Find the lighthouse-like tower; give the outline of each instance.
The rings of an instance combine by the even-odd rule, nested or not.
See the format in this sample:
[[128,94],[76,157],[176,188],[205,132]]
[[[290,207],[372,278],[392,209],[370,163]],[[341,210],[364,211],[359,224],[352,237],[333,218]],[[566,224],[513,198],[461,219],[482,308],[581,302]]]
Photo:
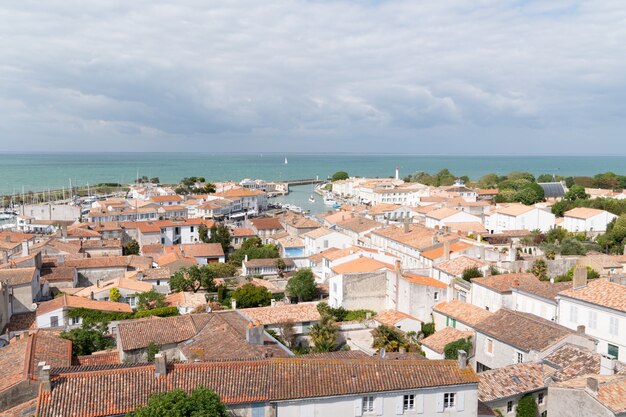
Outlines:
[[395,179],[398,180],[399,178],[399,167],[400,166],[396,165],[395,172]]

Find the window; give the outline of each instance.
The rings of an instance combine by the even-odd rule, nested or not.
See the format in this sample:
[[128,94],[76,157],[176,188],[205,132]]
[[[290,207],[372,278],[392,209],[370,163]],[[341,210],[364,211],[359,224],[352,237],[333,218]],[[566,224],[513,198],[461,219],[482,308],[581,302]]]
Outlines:
[[541,417],[547,417],[547,411],[548,410],[544,411],[541,413]]
[[575,323],[577,322],[577,307],[575,306],[570,306],[570,322]]
[[434,299],[435,301],[439,300],[439,292],[434,292]]
[[589,317],[588,325],[590,329],[596,329],[597,327],[597,313],[594,311],[589,311]]
[[194,226],[191,226],[190,228],[190,232],[193,233],[194,233]]
[[538,396],[537,401],[539,405],[543,404],[544,400],[544,395],[543,393],[539,393]]
[[476,367],[478,369],[476,369],[478,373],[486,371],[491,370],[491,368],[479,362],[477,362]]
[[135,308],[136,307],[137,297],[131,296],[130,296],[126,298],[127,302],[130,306],[131,308]]
[[522,352],[516,352],[516,357],[517,363],[523,363],[523,361],[524,357]]
[[619,334],[619,330],[618,319],[615,317],[610,317],[609,328],[609,332],[611,335],[618,336]]
[[411,394],[409,395],[404,395],[403,400],[403,410],[407,411],[408,410],[414,410],[415,408],[415,395]]
[[609,344],[608,345],[608,349],[607,353],[617,359],[619,356],[619,347],[615,345]]
[[453,408],[455,405],[455,394],[453,393],[445,393],[444,396],[444,409]]
[[486,338],[485,349],[486,353],[491,354],[493,354],[493,340],[488,338],[487,340]]
[[511,413],[513,410],[513,403],[512,401],[508,401],[507,404],[507,413]]
[[362,400],[362,409],[363,413],[370,413],[374,411],[374,397],[372,396],[364,396]]
[[50,323],[51,327],[58,327],[59,323],[58,322],[58,316],[51,316],[50,319]]

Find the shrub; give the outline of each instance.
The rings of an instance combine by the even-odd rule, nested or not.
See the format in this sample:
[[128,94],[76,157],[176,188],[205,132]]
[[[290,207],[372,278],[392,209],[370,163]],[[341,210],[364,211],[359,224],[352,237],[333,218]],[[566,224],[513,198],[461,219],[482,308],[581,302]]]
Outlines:
[[517,405],[516,412],[516,417],[536,417],[538,414],[538,410],[537,405],[534,398],[531,394],[525,394],[519,401]]
[[152,342],[148,345],[147,350],[147,361],[151,363],[154,362],[154,358],[156,354],[158,354],[160,350],[160,346],[153,342]]
[[463,350],[469,354],[472,347],[471,337],[466,338],[468,339],[460,339],[449,343],[445,345],[444,350],[445,359],[457,359],[459,350]]
[[469,282],[472,278],[476,278],[483,277],[483,275],[479,268],[475,266],[476,267],[471,267],[464,270],[462,275],[462,279]]

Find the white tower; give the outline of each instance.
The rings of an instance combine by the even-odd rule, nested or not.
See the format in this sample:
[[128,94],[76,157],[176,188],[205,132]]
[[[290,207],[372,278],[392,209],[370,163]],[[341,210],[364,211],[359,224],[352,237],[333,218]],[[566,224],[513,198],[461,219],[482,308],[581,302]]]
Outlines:
[[396,166],[395,175],[395,179],[398,180],[399,178],[399,168],[397,164]]

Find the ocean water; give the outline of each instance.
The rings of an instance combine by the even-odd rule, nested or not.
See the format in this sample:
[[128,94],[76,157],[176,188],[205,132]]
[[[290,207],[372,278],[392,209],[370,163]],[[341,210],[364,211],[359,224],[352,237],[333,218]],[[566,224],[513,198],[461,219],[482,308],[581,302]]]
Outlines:
[[[318,177],[323,180],[338,170],[346,171],[351,175],[381,177],[394,176],[396,164],[400,169],[400,177],[417,171],[436,172],[443,168],[449,168],[455,175],[476,178],[491,172],[502,174],[518,170],[528,171],[537,174],[547,173],[561,175],[591,175],[601,172],[611,171],[626,174],[626,156],[491,156],[399,155],[383,154],[379,155],[349,154],[221,154],[197,152],[193,153],[45,153],[0,153],[0,194],[27,191],[67,188],[71,179],[73,185],[81,186],[103,182],[130,183],[138,176],[159,177],[162,182],[173,183],[186,176],[203,176],[211,181],[233,180],[238,181],[244,178],[259,178],[275,181]],[[283,163],[286,157],[289,164]]]

